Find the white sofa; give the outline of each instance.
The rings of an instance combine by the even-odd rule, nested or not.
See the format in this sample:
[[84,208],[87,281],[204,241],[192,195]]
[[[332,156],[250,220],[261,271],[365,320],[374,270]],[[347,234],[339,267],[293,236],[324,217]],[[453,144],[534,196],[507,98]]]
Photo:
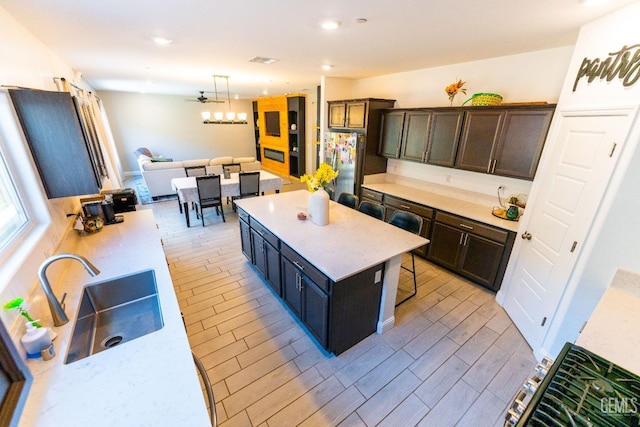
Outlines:
[[186,176],[185,168],[195,166],[205,166],[208,174],[214,173],[218,174],[222,173],[224,167],[229,168],[232,172],[257,170],[261,170],[261,163],[255,160],[255,157],[222,157],[210,159],[199,159],[180,161],[165,161],[165,159],[160,159],[154,158],[145,154],[139,154],[137,161],[142,175],[152,197],[174,194],[171,184],[171,179]]

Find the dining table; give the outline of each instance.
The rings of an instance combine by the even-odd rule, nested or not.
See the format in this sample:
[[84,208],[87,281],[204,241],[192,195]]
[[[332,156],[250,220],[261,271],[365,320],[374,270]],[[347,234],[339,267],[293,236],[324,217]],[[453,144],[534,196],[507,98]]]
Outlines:
[[[171,184],[178,197],[179,205],[184,211],[187,227],[191,226],[188,206],[193,202],[198,202],[198,192],[195,176],[188,177],[172,178]],[[278,176],[260,169],[260,193],[264,194],[264,192],[271,191],[278,193],[282,188],[283,184],[283,180]],[[224,175],[220,175],[221,179],[221,196],[224,197],[240,196],[239,173],[231,173],[227,179]]]

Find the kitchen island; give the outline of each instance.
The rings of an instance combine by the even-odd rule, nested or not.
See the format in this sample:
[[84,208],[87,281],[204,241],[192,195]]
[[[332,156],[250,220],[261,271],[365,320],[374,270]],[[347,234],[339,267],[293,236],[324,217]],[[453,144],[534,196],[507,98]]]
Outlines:
[[[306,288],[318,291],[302,301],[301,314],[305,315],[304,301],[311,301],[317,305],[328,304],[328,325],[322,324],[322,318],[317,325],[315,318],[309,320],[308,330],[328,328],[330,335],[339,326],[332,323],[332,316],[339,308],[331,306],[332,299],[340,291],[347,302],[339,307],[352,306],[352,312],[356,313],[358,297],[354,293],[367,294],[367,286],[381,285],[381,297],[374,310],[377,320],[374,330],[380,333],[393,327],[395,304],[402,254],[426,244],[428,240],[334,202],[330,202],[330,223],[325,226],[317,226],[309,220],[297,220],[298,212],[306,212],[310,192],[302,190],[252,198],[237,200],[244,254],[260,269],[264,254],[273,254],[266,262],[278,267],[277,275],[264,277],[295,313],[299,301],[291,301],[288,295],[302,288],[300,281],[314,282]],[[342,321],[349,321],[349,313],[343,313]]]
[[[61,426],[166,426],[170,425],[209,426],[210,422],[165,256],[152,210],[123,213],[124,222],[106,226],[98,233],[80,236],[72,229],[64,244],[65,250],[84,256],[101,271],[97,277],[91,277],[79,262],[71,261],[56,263],[61,268],[66,267],[61,279],[52,284],[59,299],[66,292],[66,312],[70,319],[69,323],[52,329],[58,334],[54,344],[56,355],[52,360],[30,359],[26,363],[34,378],[19,423],[20,427]],[[155,272],[163,324],[161,329],[72,363],[64,364],[83,286],[151,268]],[[48,313],[41,320],[46,327],[52,325]],[[40,285],[33,293],[44,298]]]

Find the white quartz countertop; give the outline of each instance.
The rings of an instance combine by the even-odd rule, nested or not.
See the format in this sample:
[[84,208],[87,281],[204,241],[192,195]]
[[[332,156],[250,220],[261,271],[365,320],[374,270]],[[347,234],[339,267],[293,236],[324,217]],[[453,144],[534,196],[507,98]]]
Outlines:
[[[490,225],[495,226],[510,231],[517,232],[518,228],[518,222],[503,219],[496,217],[491,213],[492,207],[465,200],[463,196],[457,196],[452,192],[451,196],[441,194],[420,189],[414,187],[391,182],[383,182],[381,183],[371,183],[363,184],[362,187],[366,188],[410,201],[443,211],[458,215]],[[430,185],[425,182],[425,186]]]
[[252,198],[240,199],[235,203],[289,246],[310,262],[332,280],[337,282],[354,274],[381,263],[397,255],[427,244],[428,240],[334,202],[330,202],[329,224],[325,226],[314,225],[311,220],[297,220],[298,212],[307,212],[308,198],[311,193],[305,190],[300,190]]
[[[64,326],[52,328],[59,334],[54,343],[56,355],[50,362],[39,359],[30,360],[26,363],[34,378],[20,421],[19,426],[211,426],[174,290],[152,211],[143,210],[124,214],[125,219],[123,223],[106,226],[98,233],[81,237],[74,234],[69,238],[77,240],[74,253],[84,256],[102,272],[97,276],[92,278],[77,261],[59,261],[52,265],[68,262],[63,281],[52,282],[57,297],[67,292],[66,311],[71,320]],[[146,269],[155,270],[164,325],[162,329],[70,364],[64,364],[71,332],[75,321],[82,286]],[[46,327],[51,325],[50,319],[44,319]]]
[[609,288],[607,289],[577,340],[576,344],[640,376],[640,274],[626,270],[620,269],[616,273]]

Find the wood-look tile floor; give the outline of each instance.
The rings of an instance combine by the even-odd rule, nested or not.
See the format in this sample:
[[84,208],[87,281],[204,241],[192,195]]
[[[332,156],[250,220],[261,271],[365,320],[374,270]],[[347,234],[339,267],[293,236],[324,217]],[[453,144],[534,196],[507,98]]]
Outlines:
[[[339,356],[327,356],[314,342],[262,280],[241,252],[238,221],[230,206],[225,207],[226,224],[210,209],[205,210],[205,227],[192,215],[192,227],[188,229],[175,200],[139,207],[154,210],[178,300],[185,318],[190,344],[205,366],[213,385],[219,425],[272,427],[293,426],[502,426],[507,407],[536,362],[530,349],[503,309],[496,303],[494,294],[416,256],[418,275],[418,294],[396,309],[395,327],[381,335],[375,333]],[[412,278],[403,272],[403,282]]]

